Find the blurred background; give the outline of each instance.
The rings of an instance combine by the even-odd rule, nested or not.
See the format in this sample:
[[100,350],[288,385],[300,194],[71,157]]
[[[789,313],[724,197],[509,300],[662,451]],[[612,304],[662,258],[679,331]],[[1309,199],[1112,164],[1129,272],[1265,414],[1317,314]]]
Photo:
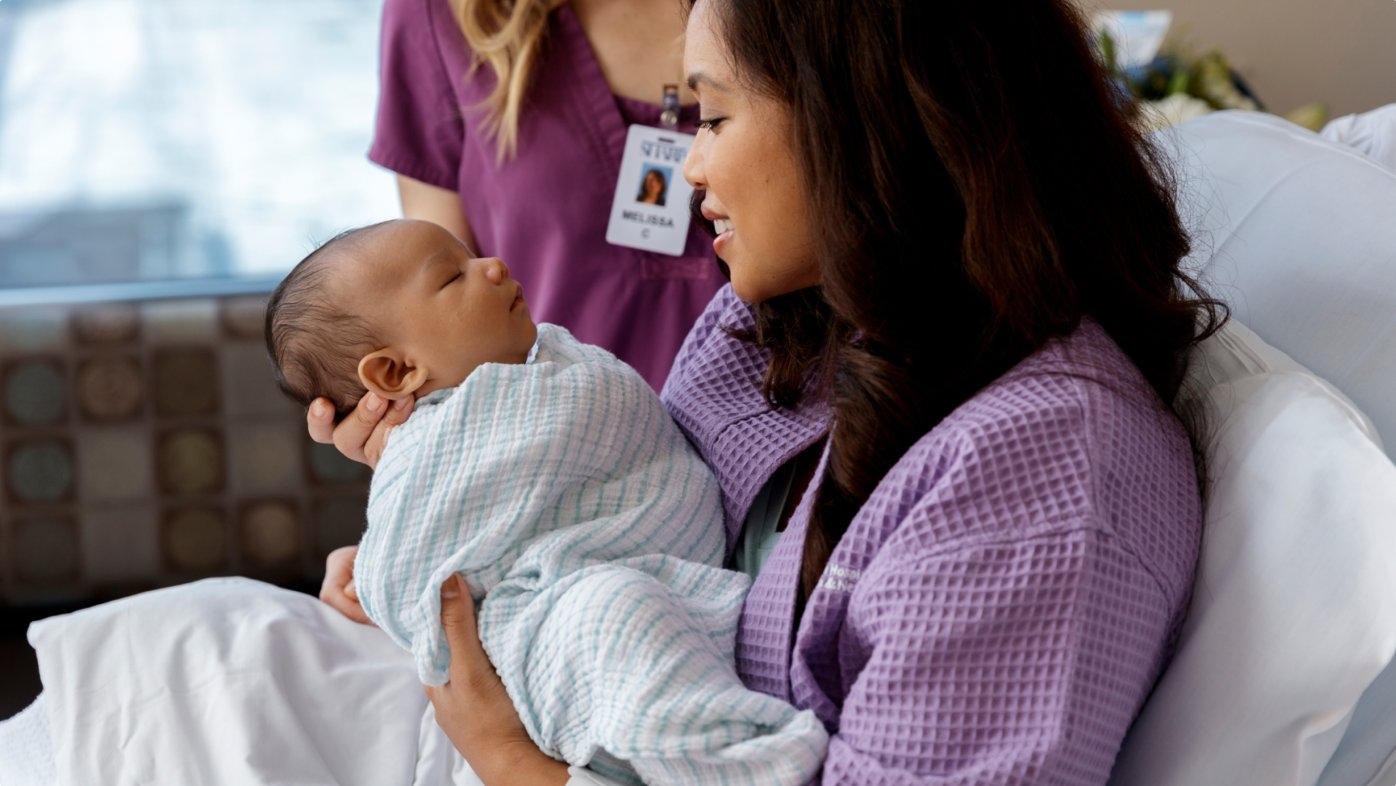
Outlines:
[[375,111],[379,0],[289,0],[285,3],[191,0],[0,0],[0,718],[21,709],[39,689],[23,633],[29,621],[125,594],[212,575],[247,575],[306,590],[318,589],[325,552],[359,538],[368,473],[305,437],[303,413],[275,390],[261,339],[265,296],[284,273],[317,243],[344,229],[399,214],[393,178],[365,160]]
[[348,226],[379,219],[397,209],[392,177],[365,162],[376,96],[378,0],[293,0],[283,3],[187,0],[3,0],[0,4],[0,288],[221,278],[278,278],[311,242]]
[[1173,26],[1166,49],[1190,58],[1220,51],[1270,110],[1285,116],[1311,103],[1323,104],[1331,117],[1368,111],[1391,102],[1392,79],[1396,72],[1396,3],[1387,0],[1143,0],[1079,0],[1084,9],[1161,10],[1173,12]]

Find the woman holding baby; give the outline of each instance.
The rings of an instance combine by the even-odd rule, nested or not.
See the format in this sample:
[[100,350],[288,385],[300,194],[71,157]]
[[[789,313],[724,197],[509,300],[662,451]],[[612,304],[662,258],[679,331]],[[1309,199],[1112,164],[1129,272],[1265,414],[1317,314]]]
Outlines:
[[[689,8],[683,70],[702,107],[698,134],[684,170],[730,280],[690,331],[663,392],[667,408],[719,478],[731,550],[754,579],[737,638],[737,670],[747,686],[814,711],[831,733],[824,783],[1103,784],[1130,723],[1162,669],[1187,605],[1200,536],[1199,490],[1188,436],[1168,405],[1180,380],[1182,352],[1217,326],[1221,313],[1178,268],[1188,245],[1160,170],[1101,70],[1074,9],[1063,0],[1011,3],[820,0],[695,0]],[[572,774],[531,744],[476,637],[471,607],[448,585],[444,616],[452,647],[451,683],[430,693],[440,724],[485,783],[565,783]],[[406,411],[360,413],[335,427],[326,412],[311,408],[311,435],[371,464]],[[325,598],[350,615],[357,610],[333,564]]]

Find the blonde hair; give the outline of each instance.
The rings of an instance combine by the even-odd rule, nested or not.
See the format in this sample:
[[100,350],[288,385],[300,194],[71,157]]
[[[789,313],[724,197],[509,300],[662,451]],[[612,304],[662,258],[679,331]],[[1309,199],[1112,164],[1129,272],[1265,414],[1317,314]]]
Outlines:
[[450,0],[457,22],[475,57],[471,73],[482,64],[488,65],[497,77],[496,86],[480,106],[487,110],[483,129],[496,139],[499,162],[516,154],[520,111],[531,76],[542,50],[550,12],[559,0]]

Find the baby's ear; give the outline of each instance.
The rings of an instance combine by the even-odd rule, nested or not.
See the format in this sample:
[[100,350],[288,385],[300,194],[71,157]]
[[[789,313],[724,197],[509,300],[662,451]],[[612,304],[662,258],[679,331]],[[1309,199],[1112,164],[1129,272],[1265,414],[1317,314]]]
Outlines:
[[428,377],[428,371],[425,367],[411,365],[400,352],[392,348],[385,348],[371,353],[361,359],[358,366],[358,374],[363,385],[369,390],[386,399],[393,400],[400,399],[410,395],[423,385]]

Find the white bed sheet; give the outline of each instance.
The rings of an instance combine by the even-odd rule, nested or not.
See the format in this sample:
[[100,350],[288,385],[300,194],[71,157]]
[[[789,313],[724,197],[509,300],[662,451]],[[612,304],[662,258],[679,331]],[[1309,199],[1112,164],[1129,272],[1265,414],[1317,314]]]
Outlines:
[[[68,784],[333,784],[347,786],[466,786],[479,783],[436,724],[409,657],[376,629],[352,623],[314,598],[245,579],[217,579],[141,595],[33,624],[28,634],[37,654],[46,694],[31,709],[0,726],[0,753],[12,767],[0,770],[0,786]],[[11,757],[12,744],[27,745],[25,757]],[[50,749],[42,751],[46,724]],[[54,780],[44,780],[46,765]]]
[[0,722],[0,786],[53,786],[56,782],[56,771],[46,714],[46,701],[41,697],[16,716]]

